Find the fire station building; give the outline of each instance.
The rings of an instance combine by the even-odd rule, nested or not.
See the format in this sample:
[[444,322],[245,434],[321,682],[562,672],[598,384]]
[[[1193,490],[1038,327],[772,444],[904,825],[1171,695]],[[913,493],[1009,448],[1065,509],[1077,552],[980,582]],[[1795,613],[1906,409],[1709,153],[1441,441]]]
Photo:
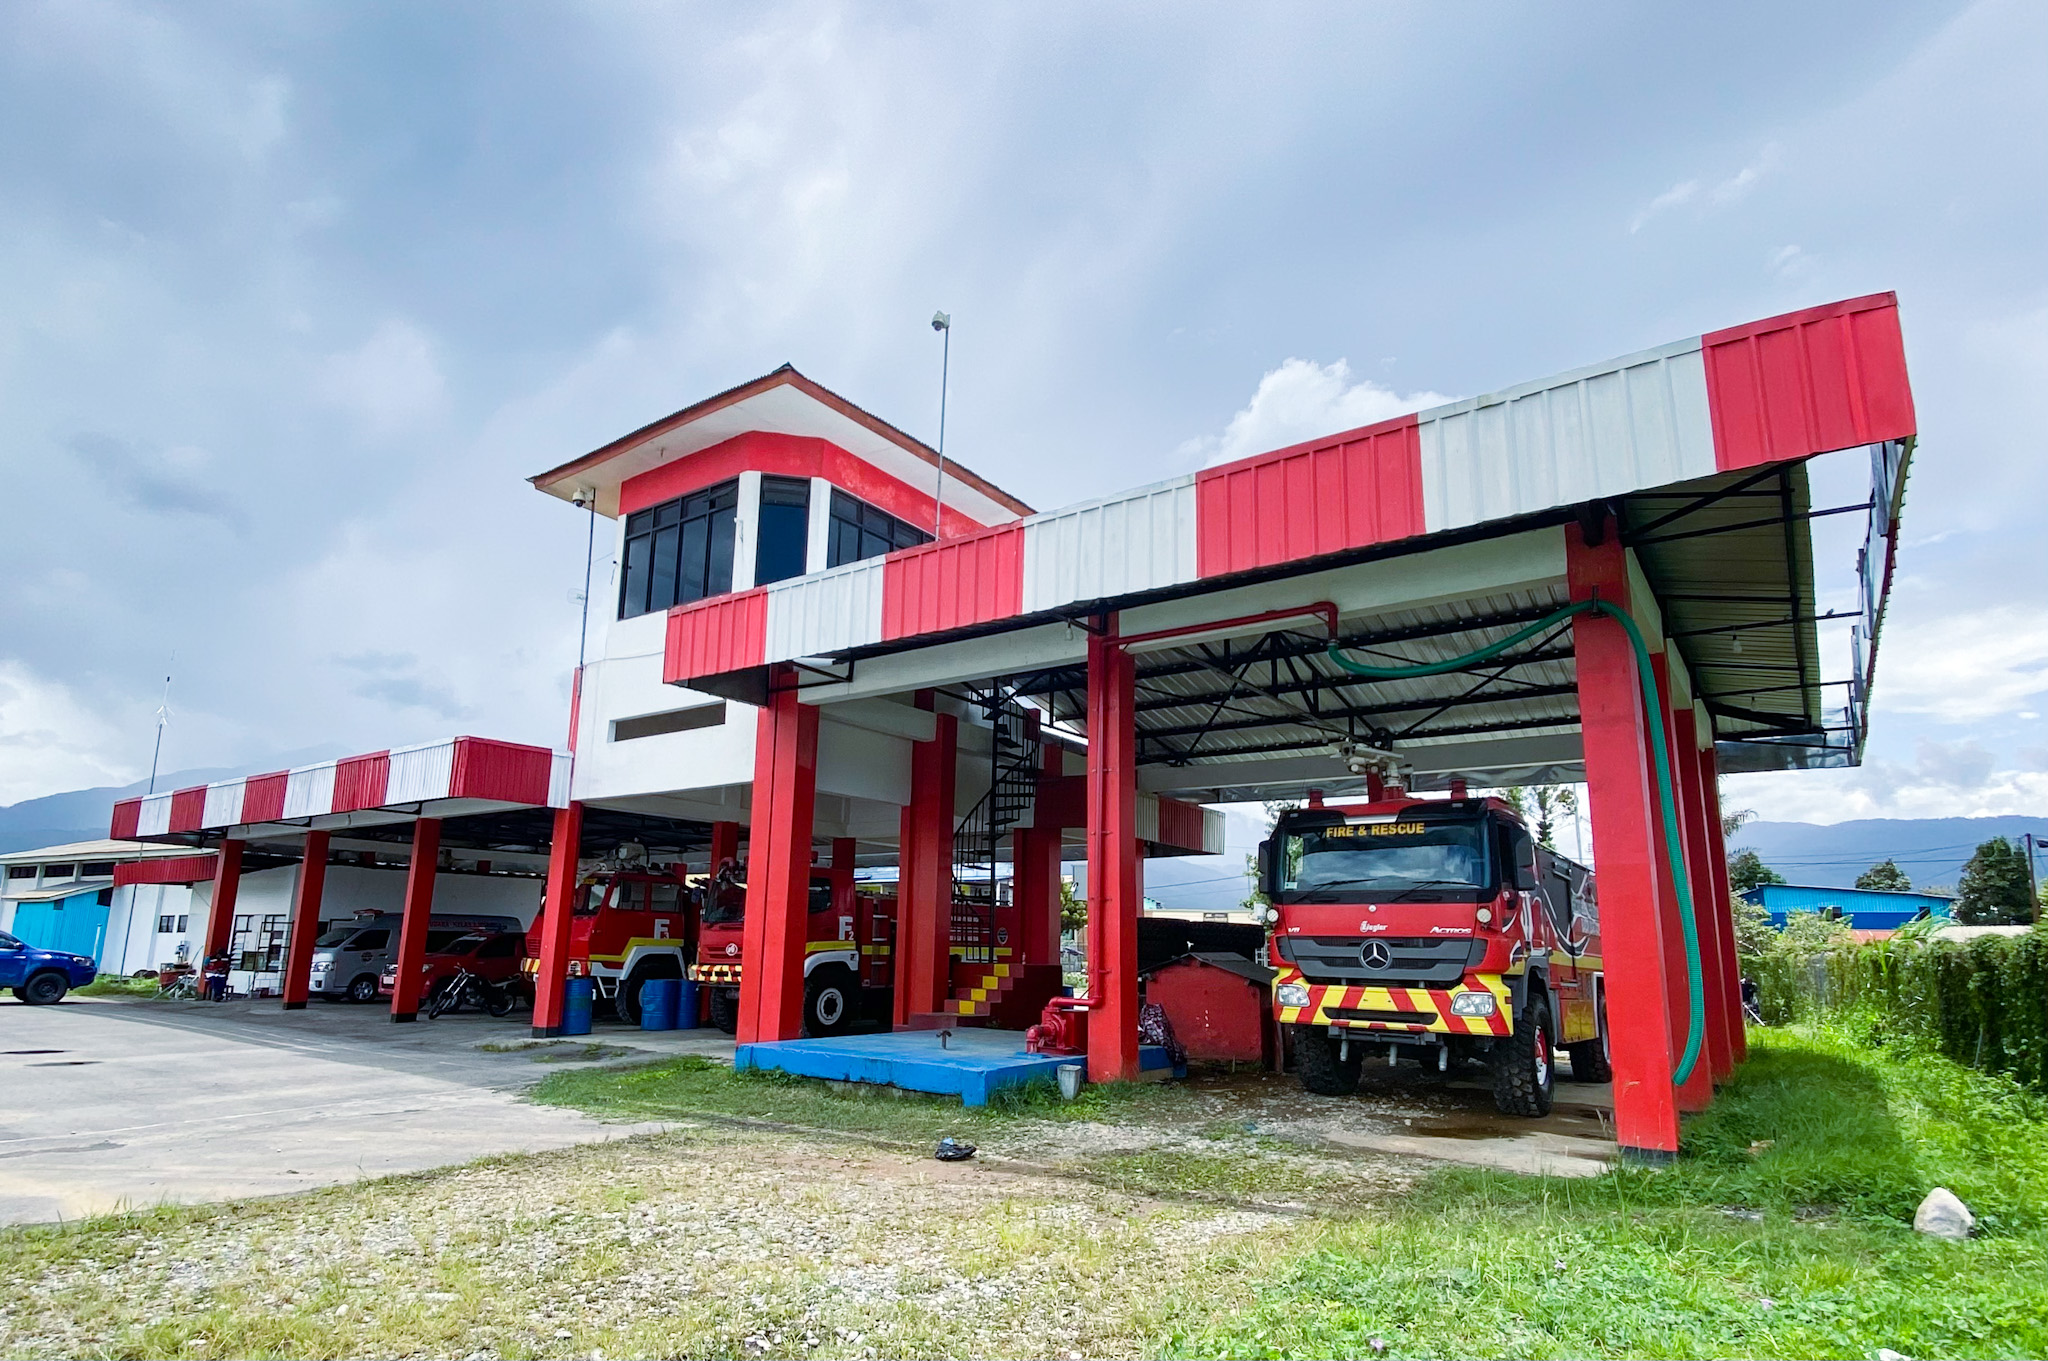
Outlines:
[[[793,1040],[799,1030],[812,865],[897,864],[896,1022],[951,1011],[962,884],[1004,862],[1016,890],[966,929],[1002,934],[1019,966],[1057,964],[1060,859],[1088,861],[1087,1065],[1094,1081],[1138,1076],[1136,927],[1146,858],[1221,851],[1220,803],[1361,791],[1396,768],[1409,789],[1579,781],[1588,785],[1620,1143],[1648,1154],[1676,1150],[1679,1112],[1704,1106],[1744,1052],[1716,775],[1858,762],[1916,425],[1894,296],[1883,293],[1733,327],[1099,499],[1041,512],[789,367],[701,401],[531,479],[616,536],[619,570],[595,652],[577,674],[564,751],[465,738],[164,794],[118,806],[111,835],[218,848],[213,902],[232,908],[244,849],[303,858],[296,913],[318,921],[320,866],[340,848],[410,845],[423,920],[443,857],[548,856],[536,1029],[559,1026],[571,896],[581,862],[627,843],[702,865],[747,848],[741,1043]],[[1811,520],[1839,511],[1868,521],[1859,560],[1823,567],[1858,588],[1846,654],[1822,658]],[[1869,494],[1850,507],[1812,505],[1808,463],[1820,455],[1855,461]],[[1333,652],[1409,669],[1460,661],[1553,616],[1556,626],[1483,660],[1390,680],[1347,672]],[[313,932],[295,930],[283,984],[286,1006],[306,997],[291,969]],[[402,969],[395,1016],[418,1007]]]

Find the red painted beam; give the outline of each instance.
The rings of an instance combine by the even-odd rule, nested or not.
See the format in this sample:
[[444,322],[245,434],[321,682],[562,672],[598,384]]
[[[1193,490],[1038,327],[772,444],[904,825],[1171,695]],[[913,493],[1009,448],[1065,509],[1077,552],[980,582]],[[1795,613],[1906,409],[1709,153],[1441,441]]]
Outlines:
[[390,1010],[393,1023],[415,1022],[420,1004],[426,939],[429,932],[440,847],[441,819],[423,817],[416,820],[406,880],[399,948],[396,963],[396,979]]
[[1136,821],[1135,663],[1114,638],[1115,616],[1106,616],[1089,638],[1087,716],[1089,994],[1094,1003],[1088,1022],[1088,1074],[1091,1082],[1135,1080],[1139,1076],[1137,930],[1141,902]]
[[296,883],[282,989],[282,1007],[289,1010],[302,1009],[307,1005],[311,958],[319,926],[330,837],[328,831],[312,830],[307,833]]
[[733,821],[713,822],[711,829],[710,868],[713,873],[728,860],[737,861],[739,857],[740,839],[740,825]]
[[225,952],[229,946],[237,901],[245,843],[240,839],[227,838],[220,844],[211,905],[208,920],[204,958],[210,959]]
[[1703,976],[1706,1019],[1705,1058],[1713,1083],[1724,1082],[1733,1071],[1725,993],[1721,985],[1728,965],[1723,956],[1724,944],[1715,919],[1727,909],[1717,896],[1710,858],[1712,841],[1708,834],[1706,804],[1701,785],[1701,768],[1694,712],[1686,708],[1673,715],[1673,743],[1678,756],[1675,773],[1681,802]]
[[[1597,856],[1605,991],[1619,1143],[1625,1151],[1658,1157],[1676,1154],[1679,1135],[1660,905],[1665,875],[1656,819],[1650,738],[1633,649],[1619,621],[1588,613],[1572,620],[1592,835]],[[1601,544],[1588,546],[1579,525],[1566,526],[1568,576],[1573,600],[1599,597],[1626,607],[1630,595],[1625,555],[1610,517]]]
[[[1691,1024],[1685,926],[1678,882],[1669,870],[1671,849],[1665,843],[1661,811],[1652,823],[1658,837],[1659,866],[1664,870],[1660,885],[1663,954],[1672,1054],[1682,1054]],[[1667,755],[1679,828],[1678,858],[1696,897],[1686,813],[1687,789],[1685,770],[1689,759],[1679,745],[1677,715],[1672,703],[1673,690],[1666,652],[1656,652],[1652,659],[1664,721]],[[1677,1093],[1678,1108],[1686,1112],[1704,1110],[1712,1101],[1713,1077],[1703,1035],[1699,1059]],[[1703,982],[1711,962],[1703,941],[1699,943]],[[1708,1025],[1706,1012],[1702,1013],[1702,1026]]]
[[1734,931],[1731,890],[1727,870],[1727,858],[1718,785],[1718,764],[1715,748],[1711,745],[1698,753],[1709,843],[1708,857],[1713,878],[1716,929],[1722,941],[1723,974],[1718,983],[1724,999],[1724,1010],[1728,1018],[1727,1039],[1732,1062],[1739,1065],[1747,1058],[1746,1019],[1741,997],[1741,968]]
[[542,907],[541,936],[535,975],[535,1001],[531,1024],[534,1037],[550,1038],[561,1034],[564,993],[573,928],[573,907],[578,886],[583,803],[573,802],[555,811],[550,846],[549,867]]
[[958,722],[954,715],[937,714],[933,739],[912,746],[911,800],[901,819],[894,1023],[906,1026],[912,1016],[939,1011],[950,992],[950,946],[952,913]]
[[750,852],[743,933],[738,1043],[797,1039],[802,1027],[808,901],[816,791],[819,711],[800,702],[792,668],[776,667],[768,704],[758,715]]

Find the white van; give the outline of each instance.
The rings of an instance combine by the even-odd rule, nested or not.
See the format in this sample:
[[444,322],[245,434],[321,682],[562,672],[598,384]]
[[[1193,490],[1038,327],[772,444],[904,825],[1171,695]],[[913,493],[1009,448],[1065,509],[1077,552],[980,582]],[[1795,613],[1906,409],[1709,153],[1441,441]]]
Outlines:
[[[361,1002],[377,1000],[380,974],[396,960],[403,918],[399,913],[363,914],[349,922],[337,924],[315,941],[309,981],[310,995]],[[434,913],[430,918],[425,947],[430,954],[461,935],[482,931],[520,932],[524,929],[518,917],[507,915]]]

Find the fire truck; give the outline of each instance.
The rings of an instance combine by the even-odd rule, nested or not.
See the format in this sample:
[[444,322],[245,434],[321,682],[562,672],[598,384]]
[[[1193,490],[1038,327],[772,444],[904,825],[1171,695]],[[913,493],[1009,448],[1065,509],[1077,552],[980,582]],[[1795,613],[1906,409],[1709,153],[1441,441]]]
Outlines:
[[[709,989],[711,1021],[730,1034],[737,1026],[745,883],[732,864],[713,875],[687,875],[682,869],[642,863],[590,872],[580,882],[572,910],[568,976],[590,976],[598,998],[610,1001],[620,1021],[638,1024],[640,987],[648,980],[686,977]],[[856,892],[852,878],[819,868],[810,876],[804,1030],[813,1037],[842,1033],[864,1015],[888,1015],[895,899]],[[541,922],[538,916],[528,935],[526,973],[539,967]]]
[[1407,1055],[1446,1072],[1454,1062],[1482,1061],[1490,1070],[1495,1101],[1503,1113],[1539,1117],[1552,1107],[1554,1048],[1563,1045],[1577,1082],[1610,1081],[1597,906],[1591,871],[1541,847],[1511,805],[1489,797],[1415,798],[1392,787],[1374,803],[1327,806],[1318,799],[1281,815],[1259,854],[1275,1017],[1291,1031],[1296,1066],[1309,1092],[1342,1096],[1356,1091],[1366,1057],[1383,1055],[1393,1065]]
[[[809,884],[805,970],[804,1033],[814,1037],[841,1034],[861,1018],[888,1018],[892,1000],[892,966],[896,897],[858,891],[851,877],[814,869]],[[708,989],[711,1022],[729,1034],[737,1029],[744,911],[745,883],[730,866],[703,883],[695,960],[686,976]]]

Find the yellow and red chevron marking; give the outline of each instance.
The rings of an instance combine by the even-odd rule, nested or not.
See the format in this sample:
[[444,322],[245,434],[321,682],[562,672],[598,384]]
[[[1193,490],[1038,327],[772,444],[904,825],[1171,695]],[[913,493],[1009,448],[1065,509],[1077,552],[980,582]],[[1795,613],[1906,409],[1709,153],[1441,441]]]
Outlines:
[[738,984],[741,980],[741,965],[737,963],[724,964],[694,964],[687,967],[686,974],[689,980],[694,982],[716,984]]
[[[1307,984],[1297,969],[1283,968],[1274,981],[1274,986],[1291,983],[1307,987],[1309,1004],[1298,1007],[1275,1005],[1276,1018],[1283,1024],[1335,1025],[1349,1028],[1416,1033],[1434,1032],[1461,1035],[1496,1036],[1510,1033],[1510,997],[1504,984],[1494,976],[1471,977],[1457,990]],[[1490,990],[1496,998],[1495,1014],[1490,1017],[1455,1016],[1450,1008],[1456,991]],[[1334,1010],[1397,1011],[1431,1016],[1427,1023],[1372,1021],[1332,1017]]]

